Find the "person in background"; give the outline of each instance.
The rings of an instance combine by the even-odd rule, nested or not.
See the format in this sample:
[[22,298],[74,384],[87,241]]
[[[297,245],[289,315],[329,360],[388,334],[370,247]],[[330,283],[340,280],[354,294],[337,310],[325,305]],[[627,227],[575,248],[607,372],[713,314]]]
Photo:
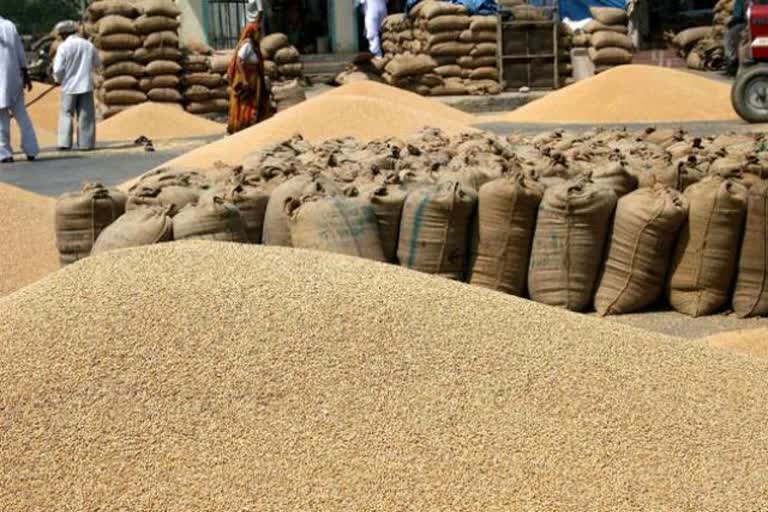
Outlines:
[[380,57],[383,55],[380,37],[380,29],[382,22],[387,15],[387,0],[356,0],[356,6],[361,6],[363,11],[365,26],[365,35],[369,45],[369,52],[374,55]]
[[27,71],[26,58],[21,39],[14,24],[0,16],[0,163],[14,163],[13,153],[10,140],[10,117],[14,116],[21,132],[21,139],[22,149],[30,162],[38,156],[39,149],[35,131],[25,105],[24,90],[32,91],[32,83]]
[[58,131],[58,150],[70,150],[73,146],[73,123],[76,119],[78,130],[77,142],[79,150],[90,150],[95,147],[96,137],[96,116],[93,90],[94,86],[92,74],[101,64],[98,53],[93,44],[80,36],[77,32],[77,25],[72,21],[62,21],[56,25],[55,30],[64,40],[57,50],[53,65],[53,74],[57,83],[61,84],[61,101]]
[[260,48],[261,31],[263,12],[261,0],[250,1],[246,8],[247,24],[241,36],[228,70],[228,78],[231,89],[228,128],[228,133],[232,134],[269,118],[273,114],[264,68],[264,62]]
[[730,75],[736,75],[739,68],[739,51],[744,39],[746,26],[746,10],[749,0],[735,0],[733,4],[732,16],[729,22],[725,36],[724,45],[725,61],[726,73]]

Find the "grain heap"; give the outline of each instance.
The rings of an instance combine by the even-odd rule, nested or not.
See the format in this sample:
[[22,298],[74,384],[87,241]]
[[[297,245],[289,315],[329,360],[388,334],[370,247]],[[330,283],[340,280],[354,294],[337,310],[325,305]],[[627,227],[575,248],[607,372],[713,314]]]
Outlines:
[[0,359],[13,362],[0,370],[4,440],[0,458],[0,483],[5,511],[88,509],[99,506],[135,510],[392,510],[406,502],[415,509],[530,510],[648,509],[745,510],[765,499],[768,452],[764,398],[768,392],[763,362],[600,321],[393,267],[329,254],[241,245],[184,242],[99,256],[73,266],[0,302]]
[[729,24],[732,16],[734,0],[719,0],[713,9],[714,18],[711,30],[705,37],[700,38],[693,48],[688,54],[686,60],[688,67],[699,70],[717,70],[722,69],[725,63],[725,58],[723,42]]
[[384,50],[383,77],[387,83],[424,95],[499,94],[500,88],[496,57],[497,49],[496,16],[470,16],[462,5],[430,0],[416,4],[408,15],[389,15],[382,23],[382,46]]
[[768,359],[768,328],[744,330],[739,331],[722,333],[705,338],[705,342],[710,346],[734,352],[747,354],[757,358]]
[[141,136],[145,136],[153,140],[181,139],[221,135],[225,133],[225,125],[185,113],[179,105],[145,103],[130,108],[98,124],[99,139],[110,141],[128,141],[132,142]]
[[581,81],[566,89],[548,95],[504,116],[504,121],[535,123],[641,123],[732,120],[738,120],[730,101],[730,85],[668,68],[639,65],[628,65],[613,69],[588,80]]
[[3,221],[0,225],[0,238],[3,242],[0,246],[0,296],[3,296],[40,279],[58,268],[58,258],[55,245],[53,219],[55,201],[49,198],[41,196],[4,184],[0,184],[0,217]]
[[589,7],[593,19],[585,29],[590,35],[590,44],[589,55],[595,67],[595,72],[599,73],[620,65],[631,64],[634,50],[635,50],[633,41],[628,35],[628,16],[623,9],[607,7]]
[[189,42],[183,47],[181,64],[183,69],[182,82],[186,111],[195,114],[211,114],[228,112],[229,104],[229,95],[227,83],[227,70],[232,54],[228,53],[214,54],[214,50],[204,43],[196,42]]

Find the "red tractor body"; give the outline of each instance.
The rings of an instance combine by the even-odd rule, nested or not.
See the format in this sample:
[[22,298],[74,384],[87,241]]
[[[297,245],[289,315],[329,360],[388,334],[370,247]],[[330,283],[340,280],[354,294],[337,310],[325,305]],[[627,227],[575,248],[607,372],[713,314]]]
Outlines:
[[751,0],[747,9],[747,28],[748,32],[743,59],[731,92],[731,98],[733,107],[740,117],[751,123],[768,123],[768,2],[764,0]]
[[749,8],[748,20],[749,40],[752,60],[759,62],[768,62],[768,5],[753,3]]

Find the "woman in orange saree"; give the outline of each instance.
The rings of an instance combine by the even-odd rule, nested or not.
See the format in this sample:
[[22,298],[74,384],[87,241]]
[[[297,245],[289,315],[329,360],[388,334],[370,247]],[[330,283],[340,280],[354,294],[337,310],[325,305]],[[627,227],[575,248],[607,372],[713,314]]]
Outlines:
[[261,28],[261,11],[254,7],[258,4],[254,2],[248,5],[248,23],[244,29],[234,55],[228,69],[228,77],[231,91],[230,98],[228,129],[228,133],[232,134],[264,120],[271,116],[273,112],[264,72],[264,64],[260,49]]

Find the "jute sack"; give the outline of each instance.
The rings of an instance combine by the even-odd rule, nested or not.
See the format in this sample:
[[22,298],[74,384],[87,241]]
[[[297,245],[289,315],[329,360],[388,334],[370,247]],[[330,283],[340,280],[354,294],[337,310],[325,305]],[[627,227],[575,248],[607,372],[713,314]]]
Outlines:
[[427,30],[433,33],[447,31],[461,31],[468,28],[471,22],[471,18],[465,15],[442,15],[434,18],[430,19],[427,25]]
[[718,176],[710,176],[691,186],[684,193],[689,202],[689,221],[682,232],[677,243],[668,283],[668,294],[670,303],[677,311],[695,317],[715,313],[728,302],[737,264],[737,259],[741,241],[743,224],[746,213],[747,191],[742,185]]
[[147,93],[148,99],[154,102],[173,103],[181,103],[184,98],[178,90],[169,88],[154,88]]
[[408,194],[406,186],[395,184],[375,184],[368,187],[361,188],[360,195],[369,201],[377,221],[379,236],[386,261],[393,263],[397,263],[397,248],[403,207]]
[[462,68],[458,65],[447,65],[443,66],[439,66],[434,69],[434,73],[435,73],[443,77],[460,77],[462,73]]
[[319,195],[305,196],[301,199],[289,198],[286,204],[286,212],[289,216],[290,233],[293,247],[323,251],[360,257],[377,261],[386,261],[380,239],[376,218],[369,202],[364,198],[352,198],[341,196],[330,197]]
[[590,12],[594,20],[605,25],[626,25],[628,21],[628,17],[625,9],[606,7],[590,7]]
[[174,18],[182,14],[181,12],[173,0],[142,0],[139,7],[144,15],[151,16],[161,16]]
[[470,30],[474,32],[489,31],[495,34],[497,29],[497,16],[488,16],[476,15],[471,18]]
[[278,73],[286,78],[296,78],[301,76],[303,72],[303,64],[299,63],[293,63],[287,64],[278,65]]
[[105,103],[109,105],[134,105],[147,101],[147,95],[141,91],[135,90],[113,90],[105,93]]
[[164,47],[146,48],[142,47],[136,49],[134,52],[134,60],[144,64],[150,63],[154,61],[160,60],[177,62],[181,60],[182,56],[181,51],[176,48],[170,47]]
[[447,78],[444,82],[444,84],[431,88],[430,93],[433,96],[442,96],[463,95],[467,95],[467,89],[463,81],[459,78]]
[[181,72],[182,68],[178,63],[171,61],[161,60],[157,60],[149,63],[145,68],[146,74],[151,76],[168,75],[172,75]]
[[288,37],[284,34],[280,33],[276,33],[264,36],[260,42],[260,48],[264,59],[272,60],[277,51],[289,45]]
[[105,36],[113,34],[136,34],[136,29],[132,19],[123,16],[115,15],[107,15],[98,22],[99,32],[99,36]]
[[177,30],[180,24],[179,21],[174,18],[163,16],[151,16],[143,15],[136,19],[134,23],[137,31],[141,34],[150,34],[156,32]]
[[131,2],[124,0],[103,0],[91,3],[87,10],[90,15],[92,20],[97,21],[106,16],[113,15],[118,15],[133,19],[139,14],[135,5]]
[[526,178],[523,173],[515,172],[485,184],[480,188],[479,195],[476,235],[473,240],[470,268],[469,283],[518,296],[523,296],[526,284],[531,246],[536,225],[537,212],[543,196],[543,186]]
[[602,31],[591,34],[590,41],[591,45],[596,49],[609,48],[611,47],[622,48],[628,51],[634,51],[634,44],[631,38],[627,35],[626,35],[611,31]]
[[277,111],[281,112],[306,100],[306,94],[302,86],[297,79],[286,82],[279,82],[272,85],[272,95],[277,105]]
[[227,101],[230,95],[229,91],[228,86],[224,85],[214,89],[211,89],[210,94],[212,99],[222,99]]
[[[152,85],[152,81],[150,77],[145,77],[141,79],[140,79],[138,83],[138,87],[140,91],[144,92],[146,94],[151,90],[153,89]],[[103,98],[102,100],[99,101],[103,101]]]
[[494,43],[480,43],[475,45],[473,49],[469,52],[471,56],[476,57],[491,57],[496,55],[497,51],[497,45]]
[[157,206],[165,208],[173,206],[177,212],[188,205],[196,203],[199,199],[200,193],[198,189],[185,186],[175,185],[146,184],[132,189],[126,204],[126,211],[128,211],[146,206]]
[[768,315],[768,181],[762,180],[749,188],[745,230],[738,267],[737,279],[733,299],[733,307],[736,314],[742,318]]
[[80,191],[63,194],[58,198],[55,208],[55,221],[56,243],[62,265],[68,264],[88,256],[96,240],[102,231],[122,215],[125,211],[126,197],[122,192],[108,189],[100,184],[89,184],[84,185]]
[[397,55],[386,67],[386,71],[394,78],[401,78],[409,76],[414,76],[429,73],[437,67],[436,62],[430,57],[426,55],[413,56],[411,55]]
[[191,52],[203,55],[212,55],[215,51],[208,45],[200,41],[187,41],[182,45]]
[[236,206],[215,195],[206,195],[201,198],[196,205],[190,205],[181,210],[174,218],[173,229],[175,240],[188,240],[192,239],[247,243],[248,239],[240,212]]
[[114,50],[134,50],[142,45],[140,36],[133,34],[109,34],[111,35],[97,37],[95,41],[97,47],[101,50],[113,51]]
[[187,111],[194,114],[203,114],[227,112],[229,107],[229,102],[225,99],[208,99],[210,100],[199,102],[191,102],[186,107]]
[[446,42],[437,44],[430,47],[429,54],[434,57],[459,57],[467,55],[471,52],[475,45],[471,43],[462,43],[457,41],[455,42]]
[[528,284],[531,299],[546,304],[565,308],[572,311],[583,311],[591,304],[602,259],[610,221],[617,199],[612,190],[595,184],[587,176],[547,188],[539,210],[529,269]]
[[154,207],[141,207],[127,212],[101,232],[92,249],[91,256],[114,250],[149,245],[162,242],[171,241],[173,237],[172,218],[170,214],[170,208]]
[[103,67],[107,67],[113,64],[124,61],[129,61],[133,59],[133,52],[132,48],[127,50],[105,51],[99,51],[99,56]]
[[219,74],[223,74],[227,73],[228,68],[232,58],[232,54],[223,54],[221,55],[216,55],[210,58],[210,68],[211,72]]
[[628,34],[628,29],[626,25],[606,25],[598,22],[592,19],[583,29],[585,33],[591,34],[596,32],[605,31],[612,31],[623,34]]
[[149,88],[152,89],[166,88],[175,89],[179,87],[180,81],[179,77],[175,75],[160,75],[149,78],[151,87]]
[[638,188],[638,179],[627,171],[622,163],[616,162],[611,162],[597,167],[591,173],[591,179],[596,185],[610,188],[616,195],[618,199]]
[[248,243],[257,244],[261,243],[266,210],[269,200],[270,195],[265,188],[257,186],[252,186],[243,179],[236,184],[228,186],[218,192],[221,198],[237,207],[243,222]]
[[593,48],[589,48],[589,57],[596,66],[614,66],[628,64],[632,62],[633,56],[631,52],[621,48],[610,47],[597,50]]
[[403,208],[398,249],[398,260],[402,266],[422,272],[439,275],[456,280],[462,280],[466,270],[471,219],[477,203],[477,194],[473,191],[465,189],[457,183],[447,182],[434,187],[419,189],[409,194]]
[[193,74],[188,74],[182,77],[182,84],[189,86],[194,85],[199,85],[210,88],[218,87],[222,82],[221,75],[212,73],[191,73]]
[[430,20],[439,16],[462,15],[466,14],[467,12],[466,8],[462,5],[439,1],[430,1],[420,3],[418,14],[413,14],[428,20]]
[[474,69],[484,67],[496,67],[497,61],[495,56],[483,57],[462,56],[457,59],[457,64],[466,69]]
[[206,101],[211,98],[211,93],[209,88],[203,86],[197,85],[193,85],[184,90],[184,97],[189,100],[193,102],[202,102]]
[[618,200],[606,261],[595,299],[595,309],[602,315],[633,313],[653,305],[663,294],[671,253],[679,232],[687,216],[688,202],[678,191],[661,185],[636,190]]
[[480,67],[471,71],[469,78],[473,80],[498,80],[499,76],[498,70],[494,67]]
[[329,178],[322,174],[304,175],[296,176],[281,184],[272,191],[265,214],[263,236],[264,245],[291,246],[291,233],[285,208],[286,200],[290,198],[299,198],[312,195],[323,194],[330,196],[340,195],[342,190]]
[[131,61],[125,61],[123,62],[119,62],[106,67],[102,73],[104,78],[108,79],[123,75],[133,76],[137,78],[143,77],[144,73],[144,66]]
[[428,48],[437,44],[446,42],[450,42],[458,40],[463,32],[459,31],[448,31],[446,32],[440,32],[433,34],[429,34],[426,38],[426,42]]
[[180,62],[183,69],[188,72],[206,72],[210,71],[210,57],[203,55],[185,53]]
[[132,89],[138,87],[139,81],[136,77],[128,75],[121,75],[106,80],[102,86],[105,91],[109,91],[123,89]]
[[175,48],[178,48],[179,44],[179,39],[177,33],[173,31],[163,31],[150,34],[144,39],[143,44],[144,48],[151,48],[167,46]]
[[701,26],[699,27],[693,27],[682,31],[675,36],[672,41],[672,44],[679,48],[687,51],[702,39],[709,37],[712,31],[712,26]]
[[274,56],[274,60],[278,65],[294,63],[300,61],[300,55],[298,51],[295,47],[291,46],[287,46],[278,50]]

